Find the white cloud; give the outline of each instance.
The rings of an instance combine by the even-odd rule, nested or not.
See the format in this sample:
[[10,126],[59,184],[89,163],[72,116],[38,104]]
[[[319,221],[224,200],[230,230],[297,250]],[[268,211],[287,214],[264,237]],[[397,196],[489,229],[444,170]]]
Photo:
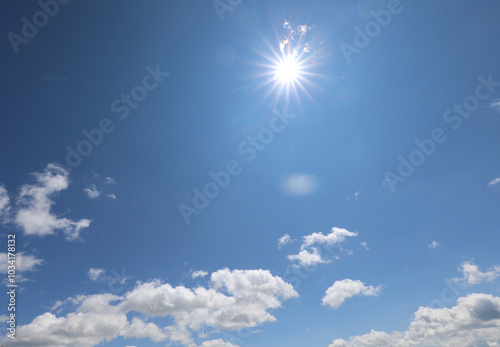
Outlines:
[[8,221],[10,209],[10,199],[8,195],[8,193],[4,186],[0,185],[0,223],[5,223]]
[[466,261],[461,264],[457,270],[463,273],[463,277],[451,279],[455,282],[465,285],[472,285],[479,284],[485,282],[490,282],[500,276],[500,265],[494,265],[490,266],[489,271],[483,272],[480,271],[477,265],[473,264],[472,262]]
[[208,272],[201,270],[196,270],[198,271],[193,271],[191,275],[193,279],[195,279],[199,277],[203,278],[204,277],[209,274],[208,273]]
[[428,245],[428,249],[435,249],[441,246],[442,245],[438,242],[434,240],[432,240],[432,242]]
[[315,233],[308,235],[304,237],[304,241],[300,249],[304,249],[313,245],[318,244],[322,244],[331,245],[344,242],[346,237],[351,237],[359,235],[355,232],[351,232],[345,229],[341,228],[333,227],[331,232],[329,234],[325,235],[322,233],[315,232]]
[[[24,253],[25,252],[18,252],[15,257],[16,262],[15,264],[16,268],[16,272],[32,271],[36,270],[35,268],[40,265],[43,264],[44,260],[37,258],[33,255]],[[8,257],[7,253],[0,253],[0,274],[6,274],[8,269]]]
[[240,346],[227,342],[225,342],[221,339],[216,339],[218,340],[214,340],[204,341],[201,345],[201,347],[238,347]]
[[360,243],[363,248],[367,250],[369,250],[370,249],[367,244],[366,242],[362,242]]
[[420,307],[408,329],[405,333],[395,332],[391,334],[373,330],[369,333],[364,335],[351,337],[348,341],[337,339],[328,347],[358,347],[399,346],[403,347],[410,346],[438,346],[443,347],[500,346],[500,298],[489,294],[475,293],[458,299],[457,305],[451,308],[438,308]]
[[[298,261],[301,266],[311,266],[316,264],[332,262],[330,260],[324,258],[321,253],[315,245],[324,245],[328,246],[339,245],[343,243],[347,237],[357,236],[357,232],[351,232],[342,228],[333,227],[331,232],[327,235],[317,232],[304,236],[304,240],[301,246],[299,254],[288,255],[288,259],[291,261]],[[341,247],[339,248],[347,254],[352,254],[352,250],[346,251]],[[336,256],[334,257],[337,259],[340,257]]]
[[104,183],[107,184],[116,184],[116,180],[114,178],[110,177],[105,177],[104,179]]
[[278,248],[281,249],[285,244],[290,243],[295,241],[296,240],[292,240],[289,234],[284,234],[283,236],[278,239]]
[[306,266],[306,267],[315,265],[320,263],[325,264],[331,262],[330,260],[323,259],[318,249],[313,247],[311,248],[312,252],[308,250],[302,250],[297,254],[287,256],[290,261],[298,261],[298,263],[302,266]]
[[365,286],[365,284],[359,280],[344,279],[344,280],[337,281],[330,287],[327,290],[324,297],[322,299],[322,305],[327,305],[335,309],[339,308],[342,303],[347,299],[357,295],[364,296],[377,296],[381,293],[382,286],[380,285],[376,287],[370,286]]
[[493,179],[493,180],[489,182],[488,187],[495,185],[499,183],[500,183],[500,178],[497,178]]
[[114,194],[108,194],[107,197],[113,199],[117,200],[116,199],[116,195]]
[[312,194],[317,190],[318,186],[318,181],[317,177],[313,175],[302,174],[300,175],[296,174],[290,176],[283,180],[282,185],[283,190],[287,193],[292,195],[299,196],[304,196]]
[[59,218],[50,211],[54,202],[50,199],[59,192],[68,188],[69,184],[69,173],[61,167],[54,164],[48,164],[43,173],[32,173],[36,180],[35,184],[22,186],[16,202],[17,208],[15,219],[15,223],[22,228],[27,235],[31,235],[44,236],[54,234],[56,230],[62,230],[67,240],[73,240],[78,239],[81,231],[89,226],[91,222],[89,219],[82,219],[78,221],[73,221],[66,218]]
[[99,280],[100,279],[104,278],[105,274],[105,270],[97,268],[90,268],[88,272],[88,275],[91,280],[95,282]]
[[494,109],[499,112],[500,112],[500,99],[495,99],[495,101],[494,99],[490,105],[490,107]]
[[87,195],[90,199],[94,199],[100,197],[101,193],[102,192],[98,190],[95,184],[90,184],[90,185],[86,187],[83,189]]
[[134,317],[129,325],[121,331],[120,335],[126,337],[139,338],[149,338],[154,341],[157,342],[165,340],[167,336],[156,324],[152,323],[146,323],[140,319],[136,317]]
[[[197,334],[199,339],[206,337],[205,329],[228,330],[236,330],[253,327],[277,319],[267,310],[279,308],[284,300],[298,296],[292,285],[273,275],[267,270],[236,270],[222,269],[211,274],[209,288],[197,287],[192,289],[181,286],[174,287],[167,283],[155,281],[140,284],[122,296],[109,294],[81,295],[58,302],[53,308],[61,309],[68,305],[76,305],[74,310],[63,317],[47,312],[37,317],[29,324],[18,326],[15,346],[59,347],[80,346],[89,347],[113,340],[118,336],[140,338],[148,338],[154,341],[163,341],[176,342],[189,346],[195,346],[192,335]],[[238,347],[220,339],[201,342],[201,347]],[[171,317],[173,324],[163,327],[146,320],[155,317]],[[144,314],[144,318],[135,317],[129,322],[126,315],[133,312]],[[8,344],[9,340],[5,338],[1,343]]]

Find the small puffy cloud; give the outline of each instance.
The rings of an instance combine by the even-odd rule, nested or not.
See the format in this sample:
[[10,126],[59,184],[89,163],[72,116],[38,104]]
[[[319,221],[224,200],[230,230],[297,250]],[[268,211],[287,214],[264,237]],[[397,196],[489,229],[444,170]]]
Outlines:
[[90,268],[88,272],[88,275],[91,280],[95,282],[105,277],[105,270],[97,268]]
[[490,266],[489,271],[483,272],[480,271],[477,265],[473,264],[472,262],[466,261],[461,264],[457,270],[463,273],[463,277],[451,279],[455,282],[457,282],[463,285],[472,285],[479,284],[485,282],[490,282],[494,280],[500,276],[500,265],[494,265]]
[[295,241],[296,240],[292,240],[289,234],[284,234],[283,236],[278,239],[278,248],[281,249],[285,244],[290,243]]
[[108,194],[107,196],[108,198],[116,200],[116,195],[114,194]]
[[110,177],[105,177],[104,179],[104,183],[107,184],[116,184],[116,180],[114,178]]
[[369,333],[364,335],[351,337],[347,340],[337,339],[328,347],[356,347],[360,346],[367,347],[390,346],[438,346],[442,347],[473,346],[500,346],[500,298],[488,294],[474,293],[458,299],[457,305],[451,308],[440,308],[420,307],[408,329],[404,332],[395,332],[391,334],[373,330]]
[[345,280],[336,281],[332,286],[328,288],[325,295],[322,299],[322,305],[327,305],[335,309],[339,308],[342,303],[347,299],[357,295],[364,296],[377,296],[381,293],[382,286],[380,285],[376,287],[371,286],[367,286],[359,280],[343,279]]
[[441,246],[442,245],[438,242],[434,240],[432,240],[432,242],[428,245],[428,249],[435,249]]
[[196,270],[198,271],[193,271],[191,275],[193,280],[194,279],[201,277],[202,278],[206,276],[207,274],[208,276],[208,272],[201,270]]
[[[17,272],[35,271],[37,266],[43,264],[44,260],[37,258],[33,255],[24,253],[25,252],[20,252],[15,255],[16,264],[15,262]],[[8,254],[6,253],[0,253],[0,274],[6,274],[8,269]]]
[[0,223],[6,223],[10,210],[10,199],[8,195],[8,193],[4,186],[0,185]]
[[493,179],[493,180],[489,182],[488,187],[496,185],[499,183],[500,183],[500,178],[497,178]]
[[322,258],[322,256],[317,248],[312,247],[310,251],[306,249],[302,250],[297,254],[289,255],[288,258],[290,261],[297,261],[299,265],[307,267],[312,266],[318,264],[325,264],[331,262],[331,260],[327,260]]
[[90,184],[90,185],[84,188],[84,190],[87,195],[90,199],[94,199],[100,197],[101,193],[102,192],[98,190],[95,184]]
[[318,244],[325,244],[329,246],[339,243],[343,243],[347,237],[351,237],[359,235],[355,232],[351,232],[345,229],[341,228],[333,227],[331,232],[326,235],[322,233],[318,232],[313,233],[304,237],[304,241],[300,249],[304,249],[313,245]]
[[367,244],[366,242],[361,242],[360,244],[364,249],[369,250],[370,249]]
[[89,226],[91,222],[89,219],[82,219],[78,221],[74,221],[67,218],[58,218],[51,210],[54,202],[51,198],[61,191],[67,189],[69,185],[69,174],[66,170],[59,166],[54,164],[48,164],[43,173],[33,173],[36,183],[22,186],[16,202],[15,223],[24,230],[25,234],[30,235],[44,236],[54,234],[56,230],[62,230],[67,240],[75,240],[79,238],[80,232]]

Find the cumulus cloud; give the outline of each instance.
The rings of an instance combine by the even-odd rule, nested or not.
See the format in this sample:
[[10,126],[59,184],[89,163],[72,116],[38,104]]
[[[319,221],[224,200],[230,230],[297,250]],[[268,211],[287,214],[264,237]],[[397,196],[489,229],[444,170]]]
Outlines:
[[[205,338],[205,329],[222,330],[236,330],[253,327],[277,320],[268,310],[281,307],[282,301],[299,296],[292,285],[273,275],[267,270],[237,270],[221,269],[211,274],[209,286],[192,288],[171,285],[157,280],[137,284],[135,288],[121,296],[109,294],[81,295],[58,302],[53,309],[61,309],[69,305],[75,305],[73,311],[62,317],[58,317],[50,311],[38,316],[29,324],[18,326],[15,346],[59,347],[80,346],[93,346],[113,340],[118,336],[140,338],[148,338],[154,341],[166,341],[194,347],[193,334],[197,334],[198,338]],[[203,341],[201,346],[212,347],[238,347],[220,339]],[[147,320],[156,317],[170,317],[172,324],[162,327]],[[143,314],[128,321],[127,314]],[[5,338],[1,343],[8,345],[9,339]]]
[[343,302],[347,299],[357,295],[362,296],[377,296],[381,293],[382,286],[380,285],[376,287],[371,286],[367,286],[359,280],[344,279],[344,280],[337,281],[330,287],[327,290],[324,297],[322,299],[322,305],[327,305],[337,310]]
[[[291,261],[298,261],[299,265],[306,266],[310,266],[322,263],[329,263],[331,260],[325,258],[316,246],[321,245],[330,247],[335,245],[340,246],[340,249],[343,250],[342,245],[345,241],[347,237],[351,237],[359,235],[355,232],[351,232],[342,228],[333,227],[330,233],[325,235],[324,233],[316,232],[303,237],[304,240],[301,246],[299,254],[289,255],[288,258]],[[348,254],[352,254],[352,251],[344,251]],[[338,256],[334,257],[338,259]]]
[[98,190],[96,185],[95,184],[91,184],[83,189],[87,195],[90,199],[94,199],[100,197],[101,193],[102,192]]
[[313,245],[318,244],[325,244],[329,246],[334,244],[343,243],[347,237],[351,237],[359,235],[355,232],[351,232],[345,229],[341,228],[333,227],[331,232],[326,235],[322,233],[318,232],[313,233],[304,237],[304,241],[300,249],[304,249]]
[[97,268],[90,268],[88,272],[88,275],[91,280],[95,282],[99,280],[100,279],[104,278],[105,274],[105,270]]
[[358,347],[399,346],[403,347],[410,346],[435,346],[443,347],[496,346],[500,346],[500,298],[488,294],[474,293],[458,299],[457,305],[451,308],[438,308],[420,307],[408,329],[404,332],[387,333],[373,330],[369,333],[364,335],[351,337],[347,340],[337,339],[328,347]]
[[300,266],[306,266],[304,267],[312,266],[318,264],[325,264],[331,262],[331,260],[324,259],[317,248],[312,247],[310,252],[308,249],[302,250],[297,254],[287,256],[290,261],[297,261]]
[[193,271],[191,275],[193,280],[194,279],[201,277],[202,278],[206,276],[207,274],[208,276],[208,272],[201,270],[196,270],[198,271]]
[[493,180],[489,182],[488,187],[495,185],[498,185],[496,184],[500,183],[500,178],[497,178],[493,179]]
[[54,234],[56,230],[62,230],[67,240],[74,240],[79,238],[80,232],[89,226],[91,222],[89,219],[82,219],[78,221],[74,221],[67,218],[60,218],[54,214],[51,210],[54,203],[52,199],[56,194],[68,188],[69,184],[69,173],[61,167],[54,164],[48,164],[43,173],[33,173],[36,183],[22,186],[16,202],[17,208],[15,218],[15,223],[24,230],[25,234],[30,235],[44,236]]
[[[16,268],[16,272],[35,271],[37,266],[43,264],[44,260],[42,259],[36,258],[36,256],[22,252],[18,252],[15,257],[16,263],[15,262]],[[8,257],[7,253],[0,253],[0,274],[6,274],[8,269]]]
[[494,265],[490,266],[489,271],[483,272],[480,271],[477,265],[476,265],[471,262],[468,261],[464,262],[458,267],[458,271],[462,272],[463,276],[461,278],[457,278],[451,279],[455,282],[457,282],[463,285],[472,285],[479,284],[485,282],[490,282],[494,280],[500,276],[500,265]]
[[285,244],[290,243],[295,241],[296,240],[292,240],[289,234],[284,234],[283,236],[278,239],[278,248],[281,249]]
[[435,249],[439,247],[440,246],[442,245],[438,242],[434,240],[432,240],[432,242],[428,245],[428,249]]

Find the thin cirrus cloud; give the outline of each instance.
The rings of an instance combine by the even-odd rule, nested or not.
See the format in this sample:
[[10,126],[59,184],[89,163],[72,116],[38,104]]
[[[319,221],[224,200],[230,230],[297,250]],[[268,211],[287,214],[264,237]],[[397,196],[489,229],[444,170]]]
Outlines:
[[337,281],[330,287],[326,291],[325,295],[322,299],[322,305],[326,305],[332,308],[337,309],[341,306],[344,301],[355,296],[377,296],[381,293],[382,286],[380,285],[376,287],[371,286],[367,286],[359,280],[344,279]]
[[480,284],[484,282],[490,282],[494,280],[500,276],[500,265],[494,265],[490,266],[488,271],[484,272],[480,271],[478,266],[473,263],[469,261],[465,261],[458,267],[458,271],[462,272],[463,276],[459,278],[453,278],[452,281],[460,284],[469,286],[472,285]]
[[500,341],[500,297],[496,297],[490,294],[474,293],[458,299],[457,305],[451,308],[442,308],[420,307],[416,313],[413,320],[405,332],[394,332],[390,334],[382,331],[371,330],[371,332],[364,335],[351,337],[347,340],[337,339],[328,347],[356,347],[361,346],[365,347],[388,346],[438,346],[442,347],[471,346],[497,346]]
[[[39,315],[30,323],[17,327],[16,346],[93,346],[119,337],[138,338],[147,338],[155,342],[164,341],[195,347],[194,338],[206,338],[205,330],[210,329],[234,331],[246,328],[253,328],[276,319],[268,310],[280,308],[284,300],[299,297],[291,285],[278,276],[274,276],[267,270],[230,270],[226,268],[212,273],[208,287],[189,288],[182,286],[174,286],[156,280],[144,283],[138,283],[135,288],[121,296],[109,294],[79,295],[68,299],[58,304],[58,309],[69,304],[77,307],[61,318],[50,312]],[[212,347],[238,347],[221,339],[203,341],[201,346]],[[169,325],[163,326],[150,321],[156,317],[169,317],[173,320]],[[126,315],[133,312],[141,314],[141,318],[137,316],[130,321]],[[0,343],[8,342],[6,336]]]
[[64,233],[67,240],[75,240],[79,238],[81,231],[89,227],[91,220],[85,218],[75,221],[65,218],[60,218],[51,211],[52,207],[55,203],[52,199],[55,195],[69,187],[69,173],[63,168],[55,164],[48,164],[43,173],[33,173],[36,183],[23,185],[17,198],[16,202],[15,217],[14,221],[17,226],[21,227],[26,235],[30,235],[45,236],[55,234],[56,230],[60,230]]

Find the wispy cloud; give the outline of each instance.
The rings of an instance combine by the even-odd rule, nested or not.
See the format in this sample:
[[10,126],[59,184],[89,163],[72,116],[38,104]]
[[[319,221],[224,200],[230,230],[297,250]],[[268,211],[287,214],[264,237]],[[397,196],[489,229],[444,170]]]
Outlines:
[[[26,254],[25,252],[20,252],[15,255],[16,265],[16,271],[18,272],[35,271],[37,267],[43,264],[45,260],[40,259],[35,256],[30,254]],[[6,274],[8,269],[8,257],[7,253],[0,253],[0,274]]]
[[193,280],[194,279],[201,277],[202,278],[206,276],[207,274],[208,276],[208,272],[201,270],[196,270],[198,271],[193,271],[191,275]]
[[80,232],[90,225],[91,220],[83,218],[78,221],[74,221],[67,218],[58,218],[51,210],[54,202],[51,198],[60,192],[68,188],[69,184],[69,174],[66,170],[59,166],[54,164],[48,164],[43,173],[33,173],[36,183],[22,186],[16,202],[15,223],[24,230],[25,234],[30,235],[44,236],[54,234],[56,230],[62,230],[67,240],[75,240],[79,238]]
[[500,99],[496,99],[491,102],[490,107],[497,111],[498,112],[500,112]]
[[310,53],[310,48],[309,43],[303,42],[307,33],[311,28],[306,25],[299,25],[294,29],[287,20],[283,24],[283,28],[287,30],[285,37],[279,44],[281,54],[286,57],[297,57],[302,52],[306,53]]
[[98,190],[96,185],[94,184],[90,184],[90,185],[84,188],[84,190],[87,195],[90,199],[94,199],[100,197],[101,193],[102,192]]
[[367,286],[359,280],[344,279],[344,280],[337,281],[330,287],[327,290],[324,297],[322,299],[322,305],[327,305],[337,310],[343,302],[347,299],[356,296],[378,296],[382,290],[382,286],[380,285],[376,287],[371,286]]
[[488,271],[484,272],[479,270],[478,266],[469,261],[465,261],[458,267],[458,271],[463,273],[463,276],[460,278],[453,278],[452,281],[457,282],[463,285],[474,285],[479,284],[485,282],[490,282],[494,280],[500,276],[500,265],[494,265],[490,266]]
[[493,180],[489,182],[488,187],[495,185],[499,183],[500,183],[500,178],[497,178],[493,179]]
[[10,199],[8,193],[8,192],[4,186],[0,185],[0,224],[8,223],[9,217],[11,207],[10,204]]
[[106,177],[105,177],[103,182],[106,184],[116,184],[116,180],[112,177],[108,177],[110,176]]
[[108,198],[116,200],[116,198],[117,198],[115,194],[108,194],[107,196]]
[[284,234],[283,236],[278,239],[278,243],[277,245],[280,250],[285,244],[291,243],[295,241],[296,240],[292,240],[289,234]]
[[442,245],[438,242],[434,240],[432,240],[432,242],[428,245],[428,249],[435,249],[441,246]]
[[96,282],[105,277],[105,270],[97,268],[90,268],[87,274],[92,281]]

